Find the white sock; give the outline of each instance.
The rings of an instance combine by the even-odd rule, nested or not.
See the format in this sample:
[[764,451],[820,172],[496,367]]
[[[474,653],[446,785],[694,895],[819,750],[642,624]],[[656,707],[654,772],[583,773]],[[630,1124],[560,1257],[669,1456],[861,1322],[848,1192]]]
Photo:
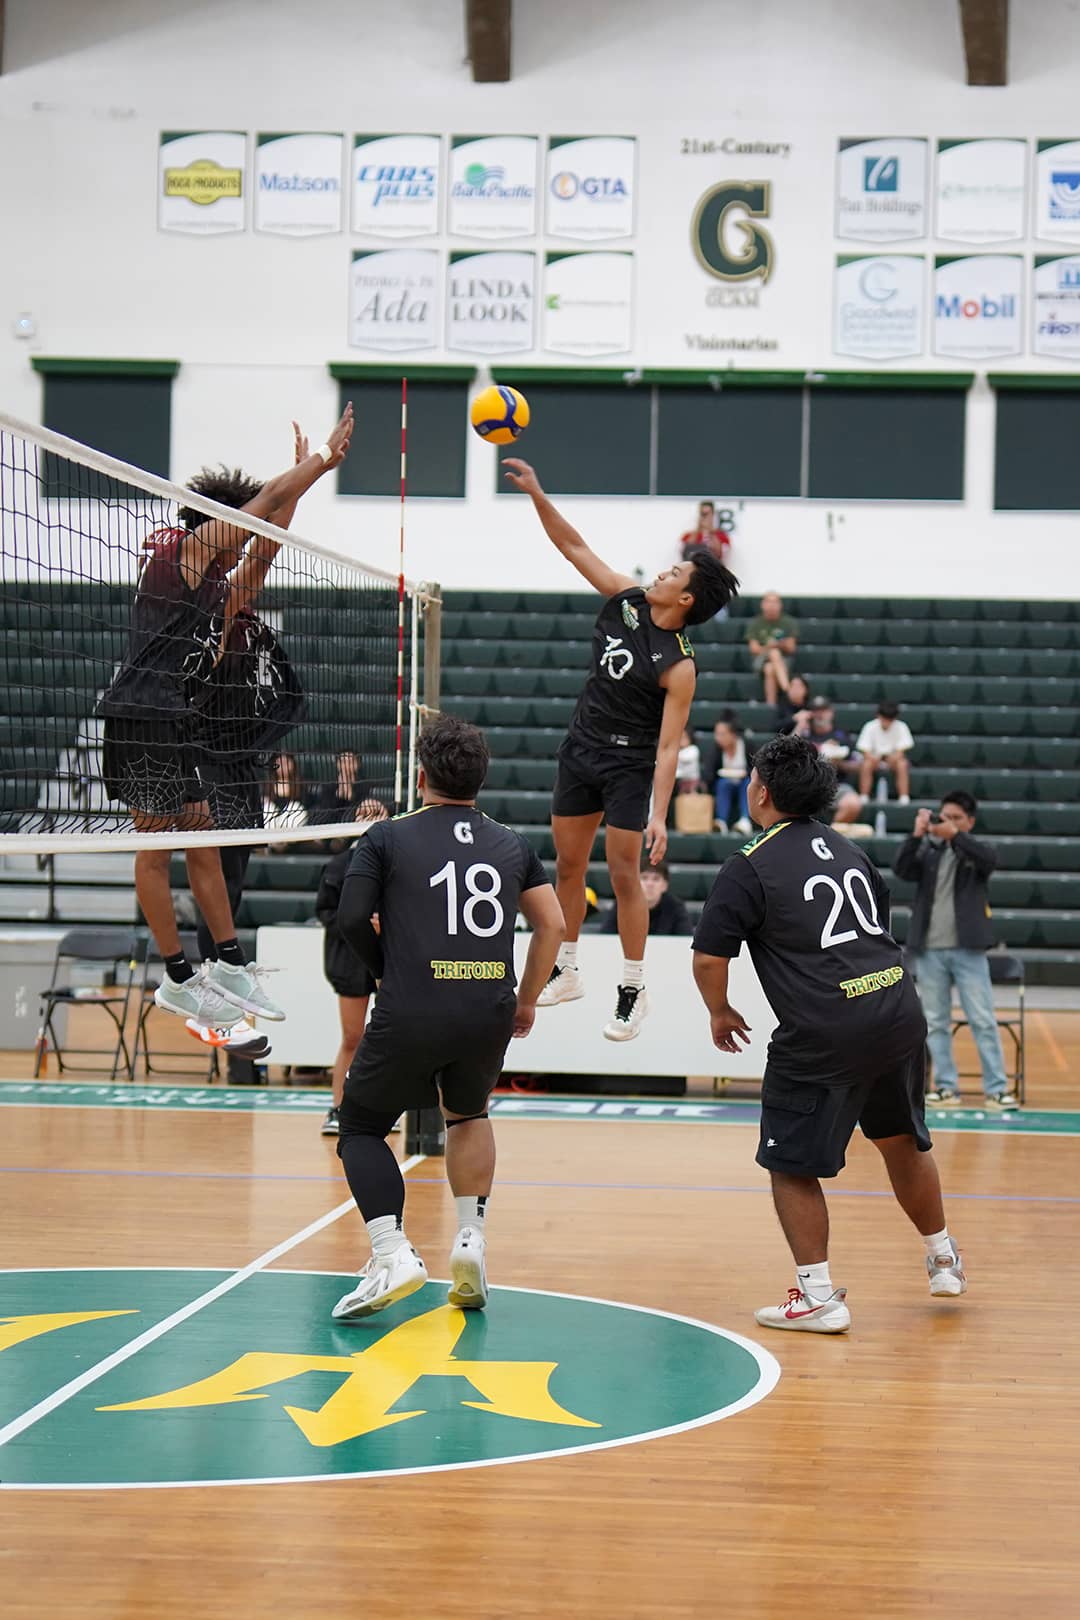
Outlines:
[[833,1291],[828,1260],[808,1266],[797,1267],[796,1274],[799,1288],[804,1295],[819,1300],[828,1297]]
[[484,1231],[488,1196],[467,1195],[469,1196],[456,1196],[454,1200],[459,1231],[467,1227]]
[[934,1234],[924,1234],[923,1239],[927,1254],[931,1259],[946,1261],[951,1264],[955,1259],[954,1251],[947,1227]]
[[378,1260],[390,1258],[402,1245],[407,1245],[408,1241],[403,1230],[401,1218],[393,1214],[374,1218],[366,1223],[371,1243],[373,1256]]
[[623,987],[644,988],[644,973],[645,965],[644,960],[638,961],[633,961],[624,958],[623,972],[620,982]]
[[565,942],[560,946],[557,961],[559,966],[564,969],[576,969],[578,965],[577,960],[578,941]]

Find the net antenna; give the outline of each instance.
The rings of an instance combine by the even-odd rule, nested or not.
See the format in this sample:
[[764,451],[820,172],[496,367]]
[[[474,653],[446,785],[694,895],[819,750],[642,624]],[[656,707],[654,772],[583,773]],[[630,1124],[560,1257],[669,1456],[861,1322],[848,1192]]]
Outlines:
[[[54,432],[0,412],[0,611],[2,615],[5,703],[0,719],[0,855],[127,851],[148,847],[267,843],[274,847],[356,837],[364,803],[375,799],[391,812],[404,808],[403,752],[414,745],[416,639],[427,592],[405,578],[403,511],[397,572],[386,571],[300,535],[222,504]],[[210,609],[176,613],[177,544],[200,519],[216,519],[280,546],[263,585],[244,612]],[[128,807],[158,806],[168,816],[180,790],[182,803],[207,803],[210,817],[182,831],[135,832]],[[137,591],[147,620],[160,631],[136,641],[131,629]],[[406,606],[411,603],[413,655],[405,659]],[[405,493],[405,415],[402,411],[402,507]],[[351,786],[346,780],[349,753],[359,758]]]

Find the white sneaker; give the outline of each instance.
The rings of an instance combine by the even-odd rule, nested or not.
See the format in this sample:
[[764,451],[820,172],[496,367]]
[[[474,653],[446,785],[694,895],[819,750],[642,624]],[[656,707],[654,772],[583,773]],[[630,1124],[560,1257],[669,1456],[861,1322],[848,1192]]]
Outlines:
[[261,968],[252,962],[241,968],[217,960],[208,965],[209,980],[225,999],[249,1013],[273,1021],[283,1021],[286,1016],[285,1011],[267,995],[260,982],[261,977],[272,970]]
[[637,1037],[641,1023],[649,1010],[648,998],[644,987],[630,987],[619,985],[617,993],[617,1005],[613,1017],[603,1029],[604,1038],[614,1041],[627,1041]]
[[[194,1018],[187,1018],[185,1027],[194,1038],[213,1048],[230,1052],[257,1061],[269,1056],[272,1049],[268,1038],[256,1030],[242,1016],[231,1024],[207,1025]],[[230,1012],[237,1013],[238,1008],[230,1007]]]
[[452,1283],[448,1296],[448,1304],[463,1309],[483,1309],[489,1299],[485,1263],[486,1238],[476,1227],[465,1227],[458,1234],[450,1258]]
[[379,1312],[423,1287],[427,1280],[427,1273],[423,1261],[408,1242],[404,1242],[388,1257],[380,1258],[372,1257],[360,1272],[357,1287],[341,1297],[332,1309],[332,1319],[338,1321],[359,1320]]
[[209,979],[205,963],[193,977],[179,984],[166,975],[154,992],[154,1002],[163,1009],[206,1026],[227,1027],[242,1021],[242,1012],[223,996]]
[[930,1290],[933,1296],[958,1296],[967,1291],[967,1281],[963,1269],[961,1256],[954,1243],[950,1240],[953,1257],[952,1261],[939,1259],[928,1255],[926,1261]]
[[746,817],[740,817],[733,825],[733,830],[747,837],[753,832],[753,823]]
[[556,964],[546,984],[537,999],[537,1007],[547,1007],[581,998],[585,993],[581,970],[577,967],[564,967]]
[[773,1328],[822,1333],[836,1333],[846,1331],[850,1326],[850,1313],[845,1303],[846,1288],[835,1289],[825,1300],[816,1300],[805,1295],[796,1288],[790,1288],[785,1304],[763,1308],[755,1312],[755,1319],[760,1325]]

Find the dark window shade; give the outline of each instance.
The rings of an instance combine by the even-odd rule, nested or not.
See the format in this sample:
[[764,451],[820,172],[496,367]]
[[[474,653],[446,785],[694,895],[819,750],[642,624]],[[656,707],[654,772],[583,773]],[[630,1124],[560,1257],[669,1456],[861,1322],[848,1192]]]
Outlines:
[[[464,497],[466,447],[468,382],[451,380],[426,381],[408,380],[407,491],[413,497]],[[336,473],[339,495],[397,496],[400,489],[401,418],[401,380],[347,378],[339,381],[341,409],[350,398],[354,403],[357,426],[349,454]]]
[[497,447],[495,479],[499,491],[513,493],[502,475],[501,457],[518,453],[536,467],[541,483],[549,494],[649,495],[652,389],[574,384],[529,384],[526,388],[532,419],[518,446]]
[[1080,510],[1080,455],[1077,448],[1080,425],[1080,391],[1067,389],[1009,390],[996,393],[995,462],[994,508],[1000,510]]
[[725,496],[799,496],[800,478],[803,392],[801,388],[734,388],[715,391],[710,388],[680,387],[659,390],[657,494],[698,496],[715,490]]
[[965,392],[948,389],[833,388],[811,389],[808,494],[812,498],[920,501],[960,501],[964,492]]
[[[163,477],[170,477],[171,376],[153,376],[114,372],[99,374],[45,374],[44,379],[44,426],[100,451]],[[48,498],[87,498],[109,500],[150,498],[127,485],[49,453],[43,459],[44,494]]]

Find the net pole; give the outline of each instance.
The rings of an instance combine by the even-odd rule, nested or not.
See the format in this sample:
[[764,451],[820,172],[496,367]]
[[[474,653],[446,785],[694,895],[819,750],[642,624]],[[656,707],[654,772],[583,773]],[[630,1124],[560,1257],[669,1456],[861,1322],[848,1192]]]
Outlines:
[[395,805],[400,808],[403,801],[403,714],[404,700],[405,556],[405,515],[407,472],[407,378],[403,375],[401,394],[401,432],[398,601],[397,698],[395,765]]
[[420,716],[418,690],[419,668],[419,630],[421,607],[419,595],[413,595],[411,607],[411,621],[409,731],[408,776],[408,810],[412,810],[415,804],[416,780],[417,739]]

